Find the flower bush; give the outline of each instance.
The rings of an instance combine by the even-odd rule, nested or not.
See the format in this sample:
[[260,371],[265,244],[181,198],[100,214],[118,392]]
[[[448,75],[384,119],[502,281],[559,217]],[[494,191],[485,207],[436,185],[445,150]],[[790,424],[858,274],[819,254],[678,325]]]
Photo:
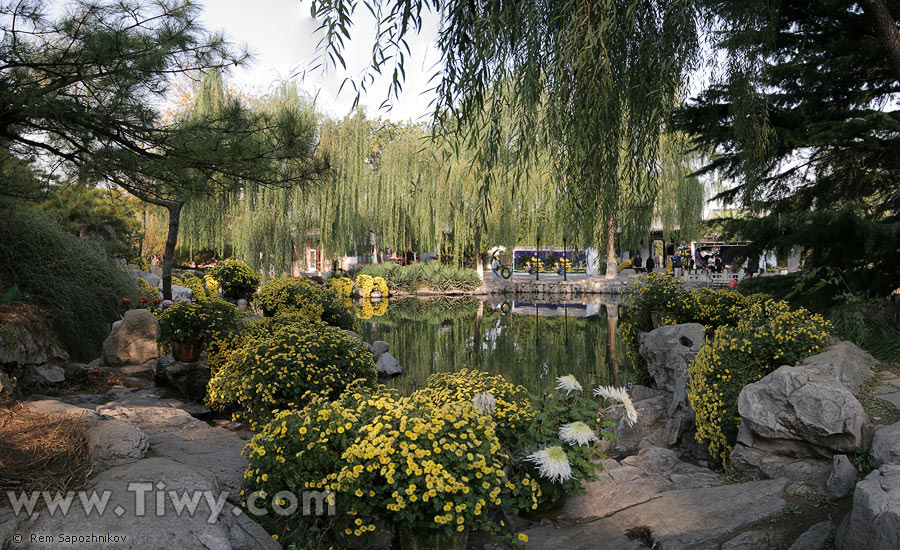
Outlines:
[[229,259],[221,262],[211,270],[210,276],[218,282],[225,297],[233,299],[249,299],[257,289],[260,281],[258,276],[249,266],[238,260]]
[[332,277],[328,282],[329,286],[335,290],[342,301],[350,297],[353,289],[353,281],[347,277]]
[[143,271],[149,271],[149,265],[145,258],[141,256],[136,256],[129,261],[130,264],[134,265]]
[[792,364],[821,350],[830,339],[831,325],[822,316],[810,314],[806,309],[793,310],[783,301],[753,299],[741,313],[734,325],[723,325],[716,330],[711,342],[701,348],[689,369],[688,396],[691,406],[696,413],[697,439],[708,442],[710,453],[725,464],[734,445],[740,422],[737,406],[738,395],[745,385],[755,382],[781,365]]
[[178,302],[158,312],[159,330],[159,341],[164,344],[194,340],[202,340],[209,343],[225,335],[238,330],[242,323],[243,315],[233,304],[219,298],[211,298],[194,302],[188,301]]
[[183,286],[191,289],[194,298],[199,300],[207,298],[208,294],[206,288],[202,279],[190,272],[185,272],[182,277]]
[[310,397],[307,392],[336,398],[354,380],[363,379],[374,385],[376,378],[376,370],[372,355],[361,341],[342,330],[319,323],[290,322],[283,317],[269,322],[271,328],[252,335],[237,349],[231,352],[227,362],[219,368],[211,380],[208,389],[207,404],[220,410],[232,403],[242,408],[234,414],[236,419],[247,419],[253,428],[271,419],[276,411],[302,406]]
[[160,296],[159,290],[151,285],[144,279],[139,277],[137,282],[139,287],[140,295],[146,297],[151,300]]
[[272,278],[263,285],[254,296],[253,301],[262,311],[265,316],[273,316],[280,312],[292,309],[321,308],[322,312],[321,320],[327,324],[347,330],[358,330],[358,325],[352,312],[352,308],[348,308],[338,293],[334,288],[321,286],[304,279],[286,277]]
[[375,289],[380,293],[382,297],[386,298],[389,294],[389,289],[386,280],[383,278],[377,276],[373,278],[373,282]]
[[374,277],[366,274],[358,274],[353,285],[358,290],[359,296],[367,299],[375,286],[374,281]]
[[617,272],[620,272],[626,269],[629,269],[634,267],[634,260],[630,258],[624,261],[617,264]]

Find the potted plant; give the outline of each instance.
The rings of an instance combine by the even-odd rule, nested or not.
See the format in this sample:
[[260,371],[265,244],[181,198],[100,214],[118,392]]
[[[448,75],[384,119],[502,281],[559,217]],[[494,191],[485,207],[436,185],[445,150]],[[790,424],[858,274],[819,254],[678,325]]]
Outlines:
[[248,266],[241,261],[229,259],[222,262],[212,269],[209,275],[218,283],[217,292],[220,288],[225,298],[233,300],[244,299],[249,299],[258,288],[260,280],[258,275]]
[[204,300],[178,302],[162,310],[158,318],[159,322],[160,342],[169,345],[176,360],[184,362],[192,362],[197,360],[203,348],[204,341],[209,340],[236,329],[240,323],[241,315],[233,304],[218,298],[209,298]]

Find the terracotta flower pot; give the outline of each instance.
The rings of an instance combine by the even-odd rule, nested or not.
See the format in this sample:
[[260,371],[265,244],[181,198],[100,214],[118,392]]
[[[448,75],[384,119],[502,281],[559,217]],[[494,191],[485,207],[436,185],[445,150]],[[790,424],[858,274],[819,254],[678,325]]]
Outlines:
[[175,359],[181,362],[192,362],[197,361],[202,350],[202,342],[198,339],[176,342],[171,342],[172,354]]

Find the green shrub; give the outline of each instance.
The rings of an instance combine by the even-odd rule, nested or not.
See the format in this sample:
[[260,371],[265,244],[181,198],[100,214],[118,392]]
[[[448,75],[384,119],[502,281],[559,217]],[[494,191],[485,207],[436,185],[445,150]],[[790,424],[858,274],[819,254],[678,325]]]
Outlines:
[[99,356],[101,345],[109,333],[111,323],[120,318],[122,297],[137,300],[139,293],[137,284],[108,257],[89,242],[78,238],[43,216],[4,209],[0,214],[0,279],[8,287],[17,286],[26,302],[39,306],[47,313],[61,343],[75,360],[89,360]]
[[159,342],[166,344],[175,341],[202,340],[208,343],[239,330],[242,322],[243,313],[232,304],[220,298],[208,298],[203,300],[193,301],[181,301],[161,311],[158,316],[159,324]]
[[745,385],[755,382],[781,365],[792,364],[820,351],[829,341],[831,326],[821,315],[811,314],[805,309],[794,310],[784,301],[767,300],[754,302],[742,312],[735,325],[723,325],[716,330],[711,342],[701,348],[689,370],[688,397],[696,416],[698,440],[708,442],[710,453],[725,464],[733,447],[740,423],[737,407],[738,394]]
[[239,349],[233,352],[226,364],[219,368],[209,385],[208,404],[221,409],[230,404],[237,404],[242,408],[235,417],[250,420],[252,426],[270,420],[276,410],[297,408],[309,400],[308,392],[336,398],[353,380],[364,379],[372,385],[376,379],[376,370],[372,355],[359,339],[349,335],[343,330],[322,324],[293,322],[277,326],[272,330],[253,336]]
[[137,256],[129,261],[130,264],[137,266],[140,270],[145,271],[149,271],[149,265],[146,260],[141,256]]
[[338,292],[333,288],[320,286],[306,280],[287,277],[273,278],[266,282],[253,297],[254,304],[259,307],[265,316],[273,316],[280,312],[292,309],[300,309],[321,308],[322,312],[321,320],[327,324],[347,330],[358,330],[358,325],[352,310],[345,305]]
[[237,299],[249,299],[256,291],[259,286],[259,276],[248,266],[241,261],[229,259],[223,261],[211,270],[210,274],[220,285],[223,295],[228,298]]
[[183,286],[191,289],[194,298],[198,299],[205,299],[207,296],[206,288],[202,280],[191,272],[185,272],[182,277]]
[[154,298],[159,298],[160,294],[159,289],[154,287],[144,279],[139,277],[137,281],[141,295],[151,300]]
[[481,282],[475,270],[447,266],[435,261],[425,263],[416,263],[406,266],[402,266],[389,262],[364,266],[353,274],[367,275],[374,278],[381,277],[386,281],[388,288],[392,291],[402,290],[408,292],[412,292],[424,287],[440,292],[474,290],[480,286]]

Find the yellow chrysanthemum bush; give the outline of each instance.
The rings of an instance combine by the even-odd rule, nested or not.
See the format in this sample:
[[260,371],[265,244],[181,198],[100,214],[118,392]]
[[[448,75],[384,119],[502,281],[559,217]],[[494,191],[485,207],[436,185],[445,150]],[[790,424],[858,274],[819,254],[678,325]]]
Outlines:
[[362,298],[368,298],[375,286],[374,279],[372,276],[365,274],[358,274],[354,282],[354,287]]
[[347,330],[358,330],[358,325],[351,309],[347,307],[338,292],[335,288],[321,286],[305,279],[286,277],[272,278],[262,285],[253,298],[254,303],[266,317],[274,316],[280,312],[291,310],[299,310],[320,307],[322,311],[321,320],[327,324]]
[[386,281],[383,277],[377,276],[373,278],[374,289],[380,293],[382,297],[388,297],[389,293],[389,289]]
[[192,273],[188,272],[185,272],[182,277],[183,286],[191,289],[194,299],[204,299],[210,296],[215,296],[215,294],[208,294],[205,286],[203,280]]
[[329,286],[335,290],[342,301],[350,297],[353,289],[353,281],[347,277],[333,277],[328,280]]
[[[488,512],[493,507],[502,505],[504,492],[521,489],[507,478],[505,471],[507,459],[496,436],[491,417],[480,413],[472,403],[455,401],[440,405],[436,404],[427,390],[396,401],[396,405],[361,427],[356,440],[342,455],[344,463],[339,472],[328,476],[328,487],[337,494],[337,504],[356,519],[354,528],[346,528],[349,533],[359,536],[375,529],[374,519],[384,518],[413,536],[421,535],[425,539],[441,536],[451,537],[458,532],[490,528]],[[532,491],[533,483],[525,489]]]
[[320,323],[288,322],[281,323],[276,319],[270,322],[271,329],[251,336],[237,349],[233,351],[225,364],[220,367],[209,383],[207,401],[209,406],[219,409],[235,404],[240,408],[234,413],[235,419],[246,419],[254,429],[274,416],[275,411],[296,408],[304,405],[309,392],[335,398],[354,380],[363,379],[374,385],[377,376],[372,354],[360,341],[343,330]]
[[258,274],[244,263],[238,260],[229,259],[221,262],[211,270],[210,276],[218,282],[224,297],[232,299],[249,299],[254,293],[259,285],[260,281]]
[[711,341],[701,348],[689,369],[688,396],[691,405],[696,414],[697,440],[708,442],[710,453],[725,464],[734,445],[740,422],[737,406],[738,396],[743,387],[758,380],[782,365],[790,365],[820,351],[830,340],[831,324],[820,315],[811,313],[804,309],[792,310],[786,302],[754,298],[740,313],[735,325],[723,325],[716,330]]
[[192,301],[181,301],[160,311],[157,315],[159,323],[159,341],[163,344],[174,342],[194,340],[201,340],[207,345],[230,334],[240,330],[245,315],[232,304],[220,298],[207,298],[202,300]]

